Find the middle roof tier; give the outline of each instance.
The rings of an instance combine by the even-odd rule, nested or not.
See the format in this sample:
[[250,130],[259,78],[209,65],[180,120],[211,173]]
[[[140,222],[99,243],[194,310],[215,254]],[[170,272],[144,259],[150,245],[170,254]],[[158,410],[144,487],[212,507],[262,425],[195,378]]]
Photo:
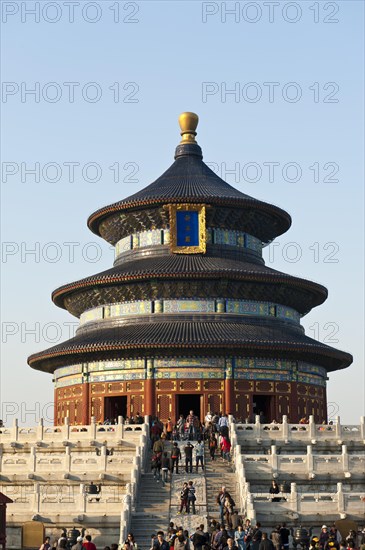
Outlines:
[[325,287],[311,281],[289,275],[270,268],[262,264],[234,259],[201,255],[180,255],[169,254],[162,256],[132,258],[128,261],[100,273],[60,287],[53,292],[52,299],[57,306],[67,309],[70,313],[78,317],[86,310],[102,305],[126,301],[177,298],[219,298],[248,299],[274,302],[291,307],[303,315],[326,300],[328,293]]

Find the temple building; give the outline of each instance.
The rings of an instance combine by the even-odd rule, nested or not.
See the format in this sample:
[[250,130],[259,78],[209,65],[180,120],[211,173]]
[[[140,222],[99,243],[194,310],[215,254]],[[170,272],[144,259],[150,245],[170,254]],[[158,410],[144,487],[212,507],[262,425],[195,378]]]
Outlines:
[[201,149],[195,140],[198,117],[192,113],[183,113],[179,118],[182,139],[175,152],[175,160],[165,173],[147,187],[123,200],[100,209],[89,217],[88,224],[91,231],[115,247],[115,262],[111,269],[58,288],[52,295],[54,303],[80,319],[80,326],[72,339],[29,357],[29,366],[53,375],[55,386],[55,425],[61,424],[67,416],[71,424],[89,424],[92,416],[99,422],[119,416],[156,415],[165,421],[193,409],[202,419],[208,411],[230,413],[243,420],[260,413],[266,421],[279,420],[286,414],[292,423],[313,414],[317,423],[327,419],[326,380],[330,372],[348,367],[352,361],[352,356],[308,337],[300,323],[300,318],[327,299],[327,289],[319,284],[265,267],[261,249],[290,228],[291,218],[285,211],[240,192],[224,181],[203,162]]

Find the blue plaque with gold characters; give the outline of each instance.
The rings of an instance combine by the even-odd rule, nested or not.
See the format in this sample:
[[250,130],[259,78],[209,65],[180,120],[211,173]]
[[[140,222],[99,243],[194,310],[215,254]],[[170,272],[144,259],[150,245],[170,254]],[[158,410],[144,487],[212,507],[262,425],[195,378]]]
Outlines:
[[168,205],[170,216],[170,248],[173,253],[182,253],[186,254],[193,253],[205,253],[206,247],[205,205],[201,204],[172,204]]
[[182,210],[176,212],[176,232],[177,246],[199,246],[199,225],[198,212],[190,210]]

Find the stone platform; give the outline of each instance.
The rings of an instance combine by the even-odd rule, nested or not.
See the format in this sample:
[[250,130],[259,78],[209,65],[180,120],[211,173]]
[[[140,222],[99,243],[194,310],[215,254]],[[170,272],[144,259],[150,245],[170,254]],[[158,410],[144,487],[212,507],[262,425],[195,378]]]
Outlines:
[[[205,526],[210,518],[220,519],[215,499],[221,485],[226,485],[236,501],[236,508],[242,517],[262,521],[264,531],[269,531],[276,523],[285,521],[289,526],[312,526],[318,529],[322,524],[347,518],[363,527],[365,508],[365,434],[363,417],[359,425],[342,426],[339,417],[333,425],[316,425],[311,417],[309,425],[289,425],[284,416],[282,424],[236,424],[230,419],[230,431],[232,443],[232,464],[223,463],[219,456],[212,463],[206,447],[204,472],[185,473],[184,442],[179,443],[183,453],[179,475],[174,474],[165,486],[153,479],[149,466],[150,454],[147,423],[138,426],[100,426],[93,423],[88,426],[68,426],[45,428],[42,423],[34,428],[20,428],[16,422],[12,428],[0,428],[0,490],[14,501],[7,509],[8,549],[20,550],[28,524],[44,525],[45,533],[53,538],[59,536],[62,529],[83,528],[93,536],[98,549],[115,542],[123,543],[129,529],[133,530],[141,550],[150,548],[150,535],[160,529],[166,530],[170,520],[192,532],[202,522]],[[193,480],[196,490],[196,515],[177,515],[183,481]],[[268,492],[272,478],[285,485],[285,491],[278,495],[283,500],[273,503]],[[99,495],[90,495],[87,491],[92,480],[100,489]]]

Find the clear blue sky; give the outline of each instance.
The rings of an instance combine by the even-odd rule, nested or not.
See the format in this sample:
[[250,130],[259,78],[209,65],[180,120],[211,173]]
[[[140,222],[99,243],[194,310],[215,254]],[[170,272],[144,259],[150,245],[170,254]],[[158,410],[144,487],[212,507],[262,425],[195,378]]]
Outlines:
[[[26,361],[28,355],[67,338],[72,316],[52,304],[49,296],[56,287],[110,267],[114,257],[109,245],[89,232],[85,222],[90,213],[149,184],[171,164],[179,136],[177,116],[188,109],[199,114],[198,140],[206,160],[222,172],[237,167],[239,175],[226,174],[227,181],[246,193],[286,209],[294,219],[291,230],[277,240],[277,246],[264,253],[269,266],[325,284],[329,290],[329,299],[303,319],[307,334],[354,354],[354,364],[347,370],[330,375],[328,386],[329,414],[340,414],[344,422],[357,424],[364,409],[363,327],[363,237],[364,225],[363,196],[363,18],[364,5],[362,1],[324,2],[236,3],[239,9],[235,14],[224,13],[235,6],[235,2],[82,2],[78,4],[40,2],[35,16],[26,10],[37,9],[36,2],[2,2],[2,244],[2,342],[1,381],[2,415],[9,422],[18,409],[27,424],[34,422],[30,409],[50,416],[53,391],[51,376],[32,370]],[[40,176],[25,172],[36,164]],[[24,253],[36,248],[36,255]],[[37,336],[26,332],[34,328]]]

